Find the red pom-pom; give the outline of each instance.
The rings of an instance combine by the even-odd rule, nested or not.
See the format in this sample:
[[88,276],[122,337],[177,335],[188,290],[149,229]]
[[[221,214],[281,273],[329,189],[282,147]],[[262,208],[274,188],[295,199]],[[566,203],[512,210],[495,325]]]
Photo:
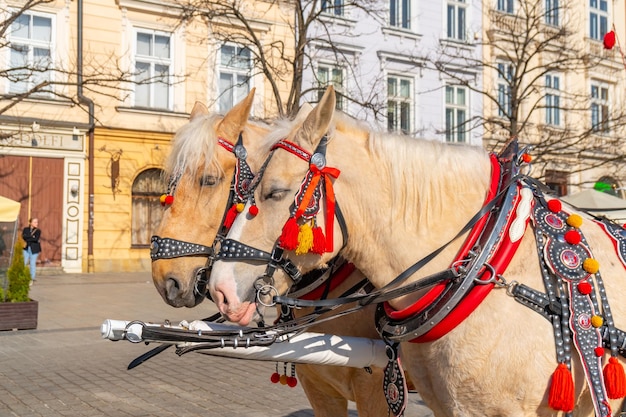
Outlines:
[[257,206],[255,205],[251,205],[248,211],[250,215],[254,217],[254,216],[258,215],[259,210]]
[[611,49],[615,46],[616,40],[616,36],[614,31],[609,31],[604,35],[603,42],[604,48],[609,50]]
[[549,210],[552,212],[556,213],[560,211],[561,211],[562,207],[561,201],[557,199],[553,199],[549,201],[548,201],[547,205]]
[[573,411],[574,407],[574,387],[572,375],[567,366],[563,363],[559,363],[552,377],[548,401],[551,408],[557,410],[561,410],[567,412]]
[[603,371],[604,380],[608,397],[611,399],[619,399],[626,396],[626,376],[622,365],[616,357],[611,357],[608,362]]
[[313,245],[310,251],[316,254],[321,255],[325,252],[326,246],[326,240],[321,227],[317,226],[313,228]]
[[290,217],[284,226],[280,237],[279,238],[279,244],[283,249],[288,250],[295,250],[298,244],[298,240],[299,228],[297,221],[295,217]]
[[230,228],[238,215],[237,206],[236,204],[233,204],[227,212],[224,219],[224,225],[226,228]]
[[272,374],[270,379],[272,383],[278,383],[280,379],[280,374],[276,372]]
[[524,153],[521,158],[524,163],[530,163],[532,160],[532,156],[529,154],[528,153]]
[[291,377],[287,377],[287,385],[292,388],[296,386],[297,385],[297,381],[296,377],[290,376]]
[[604,354],[604,348],[602,347],[596,347],[594,350],[595,355],[598,357],[602,357]]
[[571,231],[566,232],[564,236],[566,242],[572,245],[576,245],[580,243],[581,241],[581,236],[579,232],[575,230],[569,230]]
[[591,285],[590,283],[586,281],[583,281],[577,284],[577,288],[580,293],[584,295],[587,295],[591,293],[592,289]]
[[171,205],[173,203],[174,199],[175,198],[171,195],[167,195],[164,202],[165,202],[165,205]]

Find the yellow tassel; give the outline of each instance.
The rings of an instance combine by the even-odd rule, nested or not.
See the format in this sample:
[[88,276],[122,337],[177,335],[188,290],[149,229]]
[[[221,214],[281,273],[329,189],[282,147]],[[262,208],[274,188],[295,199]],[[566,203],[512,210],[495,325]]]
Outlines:
[[296,255],[300,255],[308,253],[313,246],[313,233],[311,227],[307,222],[300,227],[300,230],[298,236],[298,245],[295,251]]

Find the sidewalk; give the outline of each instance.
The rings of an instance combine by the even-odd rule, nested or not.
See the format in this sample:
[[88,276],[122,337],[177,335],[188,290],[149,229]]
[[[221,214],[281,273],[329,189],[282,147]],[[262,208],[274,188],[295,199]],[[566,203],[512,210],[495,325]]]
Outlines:
[[[189,353],[180,357],[169,349],[130,371],[126,367],[133,359],[158,345],[133,344],[125,341],[115,342],[101,339],[100,326],[105,319],[138,320],[149,322],[178,321],[208,317],[216,311],[213,303],[205,302],[193,309],[176,309],[165,304],[154,287],[149,273],[123,273],[119,274],[76,274],[41,276],[31,290],[31,297],[39,302],[38,329],[0,332],[0,417],[46,417],[59,416],[82,417],[215,417],[219,416],[242,417],[313,417],[313,412],[300,386],[293,388],[269,382],[275,363],[229,359]],[[426,417],[432,415],[416,394],[411,394],[406,417]],[[355,405],[351,402],[349,417],[357,417]]]

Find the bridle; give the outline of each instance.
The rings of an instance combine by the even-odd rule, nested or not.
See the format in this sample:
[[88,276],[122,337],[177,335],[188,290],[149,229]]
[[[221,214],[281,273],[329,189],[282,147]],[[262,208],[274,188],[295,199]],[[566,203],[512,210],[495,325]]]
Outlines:
[[[252,185],[255,177],[247,161],[247,151],[243,144],[242,132],[240,132],[237,143],[233,144],[224,138],[218,137],[218,143],[221,147],[230,152],[236,157],[236,165],[234,174],[231,182],[230,191],[228,199],[229,203],[224,211],[218,232],[211,246],[203,245],[186,241],[154,235],[151,237],[150,256],[153,262],[160,259],[168,259],[195,256],[207,257],[206,265],[197,270],[194,280],[194,292],[200,295],[207,296],[208,279],[215,257],[217,247],[221,244],[237,214],[243,209],[244,202],[252,199],[252,207],[255,207],[252,196],[254,189]],[[173,201],[173,196],[178,182],[182,176],[182,170],[178,170],[171,177],[168,183],[167,197],[161,199],[163,205],[170,205]]]
[[[315,223],[315,218],[322,206],[322,200],[325,199],[326,221],[325,228],[324,247],[321,253],[312,251],[319,254],[333,251],[333,236],[334,218],[336,217],[340,226],[344,247],[347,240],[348,233],[346,224],[338,204],[334,196],[332,178],[337,178],[340,171],[326,166],[326,150],[328,139],[325,135],[316,149],[312,154],[292,142],[282,139],[272,146],[271,151],[263,165],[261,170],[255,179],[255,188],[262,177],[268,164],[276,150],[282,149],[309,163],[309,168],[294,199],[290,213],[290,218],[283,229],[283,233],[276,241],[270,253],[250,246],[233,239],[223,239],[220,249],[215,258],[222,261],[233,262],[249,261],[267,263],[265,273],[257,278],[254,285],[258,301],[267,306],[262,300],[261,296],[274,292],[279,295],[274,287],[273,275],[279,267],[291,280],[294,286],[301,281],[303,275],[300,270],[288,257],[284,256],[284,252],[295,250],[296,254],[301,247],[300,243],[305,239],[299,234],[308,232],[307,226],[308,222]],[[288,237],[288,233],[295,233],[297,237]],[[303,253],[315,248],[311,247]],[[290,231],[286,229],[296,227]]]

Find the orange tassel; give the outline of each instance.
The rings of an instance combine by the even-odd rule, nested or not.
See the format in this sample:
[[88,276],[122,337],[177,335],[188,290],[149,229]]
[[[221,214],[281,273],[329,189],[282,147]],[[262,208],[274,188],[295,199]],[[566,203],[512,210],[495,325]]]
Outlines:
[[568,412],[573,411],[574,407],[574,385],[571,373],[567,366],[563,363],[559,363],[553,375],[548,399],[549,405],[552,409]]
[[237,208],[237,204],[233,204],[227,212],[225,216],[224,223],[225,228],[230,228],[234,222],[235,218],[236,218],[238,213]]
[[282,230],[281,236],[279,238],[279,244],[283,249],[288,250],[295,250],[298,244],[298,239],[299,227],[297,221],[295,217],[290,217],[284,226]]
[[619,399],[626,396],[626,376],[622,364],[614,357],[610,357],[608,362],[603,371],[604,381],[607,392],[607,396],[611,399]]
[[321,227],[317,226],[313,228],[313,245],[310,251],[316,254],[321,255],[325,252],[326,240]]

